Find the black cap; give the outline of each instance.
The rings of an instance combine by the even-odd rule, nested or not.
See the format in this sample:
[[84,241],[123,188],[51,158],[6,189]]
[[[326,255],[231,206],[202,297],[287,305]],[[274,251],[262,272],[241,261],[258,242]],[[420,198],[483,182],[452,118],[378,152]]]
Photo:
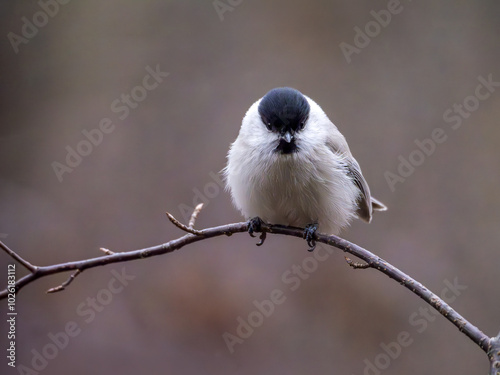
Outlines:
[[264,96],[259,104],[258,110],[262,120],[268,129],[281,134],[288,132],[293,133],[302,129],[309,115],[310,108],[309,104],[303,94],[297,90],[292,88],[285,87],[283,88],[276,88],[271,90]]

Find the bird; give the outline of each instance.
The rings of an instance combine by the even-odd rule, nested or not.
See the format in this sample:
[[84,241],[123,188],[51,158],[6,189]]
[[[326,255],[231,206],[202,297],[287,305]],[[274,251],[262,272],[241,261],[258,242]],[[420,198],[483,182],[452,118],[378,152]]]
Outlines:
[[372,195],[358,163],[352,154],[345,138],[317,103],[296,89],[288,87],[279,87],[271,90],[251,105],[243,118],[239,134],[230,147],[227,156],[227,163],[223,171],[226,187],[230,192],[234,206],[249,220],[249,234],[260,230],[261,222],[304,228],[304,236],[312,251],[316,245],[314,241],[316,230],[336,236],[355,219],[359,218],[369,223],[372,219],[373,211],[384,211],[388,208]]

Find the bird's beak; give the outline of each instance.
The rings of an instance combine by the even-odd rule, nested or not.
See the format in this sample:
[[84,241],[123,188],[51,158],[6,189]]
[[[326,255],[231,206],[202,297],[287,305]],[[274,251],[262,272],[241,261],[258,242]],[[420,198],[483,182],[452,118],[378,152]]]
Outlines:
[[287,144],[292,142],[294,138],[293,135],[289,132],[284,133],[281,137],[281,139],[285,140]]
[[295,138],[292,132],[288,131],[280,135],[278,144],[275,151],[279,152],[282,154],[290,154],[298,151],[298,148],[295,142]]

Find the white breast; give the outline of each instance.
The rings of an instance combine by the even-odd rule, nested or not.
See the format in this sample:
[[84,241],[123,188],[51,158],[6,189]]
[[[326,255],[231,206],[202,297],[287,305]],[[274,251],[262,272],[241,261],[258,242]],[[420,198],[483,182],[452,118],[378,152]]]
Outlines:
[[317,149],[311,154],[303,151],[288,155],[251,152],[238,138],[229,153],[226,175],[234,203],[246,218],[259,217],[269,223],[303,227],[312,223],[318,223],[320,232],[336,234],[355,217],[356,203],[359,191],[341,166],[341,158],[325,146]]

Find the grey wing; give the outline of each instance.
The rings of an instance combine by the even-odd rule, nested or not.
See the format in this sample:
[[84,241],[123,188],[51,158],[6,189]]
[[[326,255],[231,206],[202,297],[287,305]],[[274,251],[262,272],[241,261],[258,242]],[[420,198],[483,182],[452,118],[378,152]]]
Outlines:
[[371,196],[369,187],[361,172],[359,165],[354,158],[351,158],[347,161],[346,166],[349,174],[352,178],[355,185],[359,188],[361,193],[360,197],[358,201],[358,207],[357,214],[360,218],[369,223],[371,221],[372,215],[373,210],[380,211],[386,211],[387,207],[381,202],[375,198]]
[[360,195],[358,199],[358,207],[357,212],[358,217],[369,223],[371,220],[373,210],[382,211],[387,210],[387,207],[381,202],[371,196],[369,187],[361,171],[361,169],[358,163],[351,154],[345,138],[339,133],[340,137],[335,140],[331,139],[327,143],[328,147],[335,153],[343,156],[345,168],[346,168],[348,176],[352,178],[353,183],[360,189]]
[[354,183],[359,189],[361,194],[358,200],[358,208],[357,213],[358,217],[369,223],[371,221],[373,208],[372,205],[373,198],[371,196],[369,187],[366,181],[363,176],[359,165],[355,159],[352,157],[346,160],[346,166],[348,175],[351,177]]

